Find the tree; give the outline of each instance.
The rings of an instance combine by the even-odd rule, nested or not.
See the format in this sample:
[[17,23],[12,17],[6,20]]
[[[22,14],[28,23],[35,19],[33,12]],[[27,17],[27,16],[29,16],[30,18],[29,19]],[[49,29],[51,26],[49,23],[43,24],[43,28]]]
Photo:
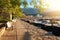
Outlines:
[[34,8],[37,8],[37,1],[39,0],[32,0],[30,3],[30,5],[34,5]]
[[40,13],[44,12],[49,6],[48,2],[47,4],[46,1],[47,0],[33,0],[30,2],[33,6],[34,4],[34,8],[38,8]]
[[21,5],[25,8],[26,8],[28,4],[26,0],[21,0]]
[[[27,2],[23,0],[23,2],[22,4],[22,0],[0,0],[0,10],[1,14],[3,14],[7,15],[4,13],[6,13],[10,16],[4,20],[12,20],[12,19],[17,17],[22,16],[22,11],[20,7],[20,5],[22,5],[23,3],[24,7],[26,7],[27,3]],[[3,16],[2,18],[4,19],[4,15]]]

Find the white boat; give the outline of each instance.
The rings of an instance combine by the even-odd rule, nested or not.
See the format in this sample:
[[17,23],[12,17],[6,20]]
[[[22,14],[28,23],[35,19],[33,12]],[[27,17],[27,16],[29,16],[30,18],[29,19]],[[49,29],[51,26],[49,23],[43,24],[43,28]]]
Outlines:
[[[40,21],[37,20],[33,21],[35,24],[41,24],[47,26],[53,26],[60,27],[60,24],[58,22],[54,22],[53,25],[50,20],[44,20]],[[60,22],[60,21],[59,20],[59,22]]]
[[36,23],[40,23],[38,24],[42,23],[42,21],[38,21],[36,20],[32,22]]

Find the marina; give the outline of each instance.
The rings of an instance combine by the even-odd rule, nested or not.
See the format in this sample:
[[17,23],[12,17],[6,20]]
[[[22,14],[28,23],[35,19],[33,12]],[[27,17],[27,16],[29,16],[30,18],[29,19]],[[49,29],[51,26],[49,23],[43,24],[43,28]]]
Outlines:
[[[25,20],[24,21],[34,25],[42,28],[48,31],[52,31],[55,35],[57,33],[58,36],[60,34],[59,30],[60,32],[60,25],[57,21],[51,22],[51,19],[45,19],[33,20],[34,21],[31,20],[29,21],[29,20],[25,21],[27,20],[23,19],[21,20]],[[31,23],[30,21],[32,21]],[[56,32],[56,30],[57,30],[57,31]]]

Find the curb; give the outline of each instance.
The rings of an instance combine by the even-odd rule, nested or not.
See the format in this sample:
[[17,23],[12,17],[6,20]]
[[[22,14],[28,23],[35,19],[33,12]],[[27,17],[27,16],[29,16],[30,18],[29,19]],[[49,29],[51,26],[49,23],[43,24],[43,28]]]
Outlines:
[[2,36],[5,31],[5,27],[3,27],[0,32],[0,38]]

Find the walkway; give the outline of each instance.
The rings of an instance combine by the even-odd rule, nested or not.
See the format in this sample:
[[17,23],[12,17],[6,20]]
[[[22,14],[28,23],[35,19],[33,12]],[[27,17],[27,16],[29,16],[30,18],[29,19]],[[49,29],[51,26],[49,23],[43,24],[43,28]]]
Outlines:
[[39,28],[29,24],[23,21],[19,20],[15,23],[13,23],[14,25],[13,30],[10,29],[5,31],[5,32],[1,38],[0,39],[1,40],[60,40],[59,36],[58,39],[56,36],[52,35],[44,35],[49,33],[48,32]]

